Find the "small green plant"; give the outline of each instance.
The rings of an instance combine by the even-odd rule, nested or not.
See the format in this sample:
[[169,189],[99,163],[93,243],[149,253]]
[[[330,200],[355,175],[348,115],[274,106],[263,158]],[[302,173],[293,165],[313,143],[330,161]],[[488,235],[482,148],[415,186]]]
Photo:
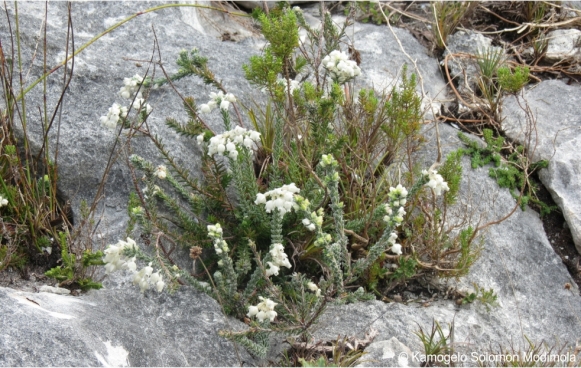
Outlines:
[[546,35],[542,33],[541,33],[534,38],[532,42],[533,52],[534,61],[532,62],[536,65],[539,61],[543,59],[547,51],[548,47],[548,41],[549,41]]
[[299,358],[299,362],[300,362],[302,367],[338,367],[332,363],[329,362],[324,356],[320,356],[319,358],[315,360],[315,359],[307,361],[303,358]]
[[81,290],[98,289],[102,287],[101,283],[93,281],[91,277],[86,276],[89,269],[94,266],[104,265],[103,257],[104,255],[102,251],[93,252],[89,250],[85,250],[80,258],[74,253],[70,252],[68,244],[70,238],[68,233],[63,232],[59,232],[58,236],[61,252],[61,261],[62,265],[54,267],[45,273],[46,276],[53,278],[60,282],[60,286],[66,285],[69,286],[78,286]]
[[498,306],[497,296],[493,289],[486,290],[481,288],[474,282],[474,291],[465,296],[460,303],[463,305],[477,301],[480,301],[486,308],[489,312],[490,307],[494,307]]
[[499,68],[497,72],[498,76],[498,82],[501,89],[509,93],[515,94],[519,92],[528,82],[529,78],[529,68],[526,66],[517,66],[513,72],[507,67],[503,67]]
[[[434,359],[439,356],[444,356],[452,354],[453,350],[452,341],[453,343],[454,329],[454,323],[449,324],[447,333],[446,334],[438,321],[433,320],[431,329],[427,334],[419,325],[419,330],[415,333],[419,338],[424,348],[424,353],[427,359]],[[421,362],[427,366],[433,366],[436,361],[431,361]]]
[[494,138],[492,129],[483,129],[483,137],[487,147],[481,147],[476,141],[470,140],[467,136],[462,133],[458,133],[459,139],[468,147],[463,150],[463,153],[471,157],[472,168],[482,167],[492,162],[495,165],[489,169],[489,176],[495,179],[500,187],[504,188],[508,188],[512,196],[519,201],[522,211],[529,204],[533,204],[539,207],[541,216],[546,215],[557,207],[550,206],[538,199],[536,193],[538,189],[535,183],[530,179],[530,175],[537,170],[548,166],[548,161],[544,160],[532,163],[530,163],[525,153],[524,147],[519,145],[507,156],[503,158],[502,151],[506,149],[504,137],[499,136]]
[[496,47],[492,47],[484,50],[479,50],[477,57],[477,64],[479,68],[478,88],[483,98],[488,102],[489,109],[496,118],[502,95],[502,91],[497,80],[497,75],[499,68],[504,64],[505,54],[503,49]]
[[520,14],[525,22],[534,23],[540,23],[546,16],[550,11],[553,6],[550,2],[524,2],[520,4],[521,9]]

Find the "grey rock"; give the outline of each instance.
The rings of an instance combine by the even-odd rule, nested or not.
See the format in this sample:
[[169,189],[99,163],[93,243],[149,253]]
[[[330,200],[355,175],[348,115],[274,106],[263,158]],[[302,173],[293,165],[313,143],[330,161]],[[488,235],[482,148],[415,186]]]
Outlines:
[[[479,33],[471,31],[466,32],[462,31],[458,31],[447,38],[447,47],[444,56],[460,53],[475,56],[489,52],[504,52],[502,48],[491,45],[492,40]],[[451,78],[458,78],[458,88],[461,93],[472,94],[478,89],[478,80],[479,70],[478,65],[475,59],[469,57],[451,56],[448,62],[448,66]]]
[[190,290],[180,290],[173,295],[148,292],[144,295],[134,288],[128,287],[124,290],[106,290],[94,291],[80,297],[65,296],[42,292],[32,293],[0,288],[0,299],[2,304],[0,342],[3,348],[0,354],[0,365],[5,366],[228,366],[255,365],[254,361],[245,350],[218,336],[217,332],[222,329],[239,329],[246,325],[236,320],[224,317],[218,304],[209,297]]
[[[490,348],[514,346],[524,350],[528,347],[525,336],[537,343],[543,341],[550,345],[561,344],[574,345],[581,331],[581,324],[578,319],[581,314],[581,300],[578,289],[574,287],[569,291],[564,288],[565,283],[574,284],[569,273],[549,244],[538,215],[530,209],[522,211],[518,208],[511,217],[498,225],[489,227],[485,234],[481,256],[472,267],[468,275],[459,281],[448,280],[446,285],[456,287],[460,290],[473,291],[472,282],[485,289],[493,289],[498,296],[499,305],[487,311],[485,307],[477,303],[458,306],[453,300],[438,300],[425,307],[422,303],[385,303],[378,301],[330,307],[321,319],[319,329],[315,334],[315,339],[326,340],[335,339],[340,334],[361,338],[372,328],[379,331],[376,342],[395,338],[410,349],[419,358],[424,352],[421,342],[415,334],[420,328],[427,332],[431,330],[433,320],[438,321],[446,331],[449,323],[454,323],[454,336],[455,348],[470,359],[472,353],[483,352]],[[506,189],[500,189],[488,175],[487,168],[472,170],[468,159],[464,157],[462,186],[455,215],[459,220],[467,214],[472,214],[471,222],[482,224],[499,219],[509,213],[515,205],[515,201]],[[457,131],[446,125],[439,125],[443,154],[462,146],[456,135]],[[432,124],[425,132],[429,143],[423,151],[425,166],[435,162],[436,152],[434,141],[435,131]],[[477,362],[468,360],[468,364],[474,366]]]
[[45,292],[63,295],[67,295],[71,293],[69,289],[59,287],[55,287],[47,285],[44,285],[39,288],[40,292]]
[[366,354],[362,358],[357,366],[364,367],[372,367],[376,366],[391,367],[404,367],[408,366],[415,367],[420,367],[419,361],[413,361],[413,352],[405,345],[400,342],[396,337],[393,337],[388,340],[376,341],[369,345],[365,350]]
[[[544,160],[549,160],[549,167],[540,171],[539,175],[540,179],[550,192],[553,199],[562,211],[564,217],[571,230],[577,250],[581,253],[581,155],[578,148],[581,144],[581,119],[578,108],[581,104],[581,89],[577,86],[569,86],[559,80],[542,81],[535,88],[525,91],[524,98],[519,101],[524,106],[524,100],[528,103],[534,120],[528,119],[523,110],[514,96],[506,98],[503,103],[503,121],[502,126],[508,137],[529,146],[533,161]],[[530,137],[527,132],[531,132],[531,123],[535,123],[533,133]]]
[[545,61],[550,62],[557,62],[566,59],[573,58],[578,60],[581,59],[581,31],[577,29],[559,29],[551,31],[547,34],[548,44],[546,53],[544,57]]
[[[222,42],[202,20],[208,17],[204,11],[194,8],[183,7],[165,9],[141,15],[103,37],[87,48],[75,58],[73,78],[64,99],[61,120],[56,122],[50,138],[55,142],[56,126],[60,124],[59,171],[59,188],[71,203],[77,222],[81,200],[92,203],[103,176],[107,161],[115,143],[116,134],[101,126],[99,119],[114,102],[130,105],[116,94],[123,85],[123,78],[136,74],[162,76],[160,68],[148,68],[148,60],[157,58],[157,52],[153,52],[154,40],[158,41],[160,53],[168,74],[177,71],[176,59],[181,50],[196,48],[209,59],[209,63],[217,78],[246,105],[250,105],[254,97],[247,92],[251,90],[243,75],[242,66],[254,52],[250,43]],[[168,86],[151,92],[149,101],[154,109],[149,119],[151,131],[164,139],[166,146],[179,162],[194,172],[199,172],[200,150],[190,140],[176,136],[164,123],[167,116],[183,121],[188,120],[180,98]],[[126,17],[164,3],[140,2],[72,3],[72,17],[75,30],[75,45],[77,49],[96,35]],[[109,173],[104,194],[97,212],[101,219],[97,231],[107,243],[116,242],[128,220],[125,212],[128,195],[134,185],[122,155]],[[47,21],[47,67],[51,68],[64,59],[67,3],[49,3]],[[44,5],[37,2],[18,2],[22,37],[23,59],[29,64],[39,40],[37,36],[44,18]],[[35,148],[40,147],[41,128],[37,117],[42,101],[42,85],[38,85],[26,95],[29,123],[29,136]],[[206,86],[199,78],[186,78],[174,84],[183,96],[194,96],[199,103],[207,102],[209,93],[216,89]],[[156,164],[161,164],[162,160],[154,146],[144,137],[132,141],[134,152]],[[49,112],[55,106],[62,87],[62,68],[48,77],[47,92]],[[23,83],[28,86],[42,74],[42,58],[36,56]],[[223,128],[218,113],[203,117],[207,124],[220,132]],[[8,23],[1,22],[0,31],[4,46],[9,39]],[[223,19],[217,24],[235,24],[231,15],[220,14]],[[14,4],[6,4],[13,21]],[[118,148],[125,143],[125,135],[121,134]]]

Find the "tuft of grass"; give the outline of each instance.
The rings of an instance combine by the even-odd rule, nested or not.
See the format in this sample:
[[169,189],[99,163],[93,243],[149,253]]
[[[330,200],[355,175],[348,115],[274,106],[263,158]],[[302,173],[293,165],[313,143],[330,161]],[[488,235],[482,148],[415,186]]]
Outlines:
[[464,18],[477,4],[476,2],[452,1],[433,1],[431,3],[434,20],[433,21],[432,30],[434,37],[436,49],[442,51],[446,48],[447,39],[455,30]]

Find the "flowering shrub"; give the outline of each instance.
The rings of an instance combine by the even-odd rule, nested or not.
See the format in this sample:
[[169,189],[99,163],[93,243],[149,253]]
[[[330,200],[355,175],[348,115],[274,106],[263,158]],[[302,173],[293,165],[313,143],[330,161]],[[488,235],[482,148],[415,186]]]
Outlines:
[[[234,128],[228,108],[238,100],[216,81],[198,51],[180,53],[178,77],[192,73],[220,90],[211,93],[209,101],[190,112],[190,120],[185,124],[168,119],[167,124],[179,133],[195,139],[201,149],[203,180],[197,180],[175,162],[159,140],[145,131],[166,159],[165,165],[156,165],[136,155],[130,156],[133,167],[143,173],[129,204],[130,232],[138,224],[141,237],[154,247],[153,256],[128,240],[109,247],[105,257],[107,271],[125,269],[135,272],[134,280],[141,290],[175,288],[180,283],[190,284],[218,299],[226,312],[241,318],[250,317],[251,330],[239,332],[225,331],[221,334],[246,346],[254,355],[265,356],[270,332],[306,333],[330,300],[339,303],[376,298],[419,277],[452,276],[465,272],[476,257],[471,247],[476,234],[470,227],[457,234],[455,226],[447,226],[446,208],[457,194],[461,171],[459,161],[450,158],[442,164],[440,172],[403,164],[414,161],[413,153],[420,144],[421,101],[415,92],[415,79],[403,73],[400,86],[394,86],[390,93],[377,96],[371,89],[355,92],[352,80],[364,72],[338,48],[345,28],[337,28],[326,14],[321,31],[308,26],[299,10],[281,9],[257,16],[268,43],[262,55],[253,57],[244,68],[248,81],[269,94],[269,104],[261,114],[248,110],[254,130],[245,129],[242,116]],[[189,247],[194,270],[178,268],[172,256],[175,246]],[[224,132],[213,131],[200,120],[199,115],[211,113],[218,107],[224,123]],[[123,82],[122,94],[139,98],[138,76]],[[305,28],[311,46],[298,44],[298,27]],[[140,87],[164,84],[143,78]],[[119,112],[122,128],[133,128]],[[201,259],[203,246],[211,249],[210,255]],[[148,264],[138,272],[136,260]],[[187,98],[186,105],[196,107],[194,98]],[[148,107],[136,119],[147,119]],[[199,276],[200,264],[206,275]],[[299,85],[297,75],[305,76]]]

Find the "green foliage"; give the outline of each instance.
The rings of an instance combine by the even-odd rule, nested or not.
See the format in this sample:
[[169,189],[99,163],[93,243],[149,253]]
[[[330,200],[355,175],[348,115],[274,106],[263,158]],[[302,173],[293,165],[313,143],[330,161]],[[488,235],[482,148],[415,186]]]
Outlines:
[[485,306],[488,312],[490,311],[490,307],[494,307],[498,306],[497,296],[493,289],[486,290],[481,288],[475,283],[473,283],[474,288],[474,292],[470,293],[463,298],[461,303],[464,305],[470,303],[477,301],[481,302]]
[[470,139],[464,134],[460,132],[458,134],[459,139],[468,147],[462,152],[471,157],[471,164],[473,169],[479,168],[491,162],[498,168],[501,164],[501,156],[500,151],[503,149],[504,139],[501,135],[496,138],[493,137],[493,131],[490,129],[483,129],[483,138],[487,146],[482,148],[478,142]]
[[439,172],[448,184],[449,190],[445,194],[445,200],[448,205],[454,204],[456,202],[462,176],[462,170],[461,159],[465,152],[461,149],[457,150],[449,153],[443,165],[439,168]]
[[438,321],[433,320],[431,330],[429,333],[424,332],[421,326],[419,326],[419,331],[415,333],[420,339],[424,348],[424,352],[426,356],[436,356],[449,354],[452,349],[452,339],[454,328],[454,324],[449,324],[447,335],[444,331]]
[[256,86],[273,88],[276,83],[278,76],[282,71],[283,67],[283,62],[281,58],[276,57],[270,48],[263,49],[263,55],[259,56],[252,56],[250,59],[250,64],[243,65],[244,72],[247,80]]
[[74,283],[78,284],[81,290],[98,289],[102,288],[102,283],[93,281],[90,277],[83,277],[88,267],[100,265],[104,265],[103,258],[104,254],[100,250],[94,253],[86,249],[80,258],[80,262],[75,253],[70,252],[68,244],[68,234],[64,232],[59,232],[58,237],[59,243],[61,250],[61,259],[62,265],[54,267],[47,271],[45,275],[55,279],[60,282],[60,285],[70,285]]
[[480,50],[477,56],[477,63],[481,77],[484,78],[485,84],[491,84],[499,69],[504,62],[505,55],[503,49],[496,47],[491,47],[491,48]]
[[498,76],[498,81],[501,88],[509,93],[513,93],[514,94],[521,90],[528,82],[529,78],[529,70],[528,66],[517,66],[513,72],[507,67],[503,67],[499,68],[497,72]]
[[294,51],[298,44],[299,39],[298,34],[297,19],[294,11],[277,8],[272,11],[268,14],[259,14],[258,19],[262,27],[262,32],[267,41],[269,42],[273,55],[282,60],[288,59]]
[[332,353],[330,359],[324,354],[315,359],[314,357],[307,360],[301,357],[298,360],[302,367],[352,367],[357,366],[361,363],[360,359],[366,354],[361,348],[357,349],[353,349],[347,341],[347,337],[332,341]]
[[502,95],[502,91],[497,80],[497,74],[498,70],[504,62],[505,56],[504,50],[496,47],[492,47],[484,50],[480,50],[477,56],[477,62],[479,69],[478,87],[481,94],[488,103],[491,112],[496,116]]
[[[481,147],[478,142],[470,139],[465,135],[461,133],[458,134],[459,138],[467,147],[462,151],[467,155],[471,157],[472,168],[478,168],[490,163],[494,163],[494,167],[489,168],[489,176],[495,179],[500,187],[504,188],[508,188],[513,197],[520,201],[520,205],[523,212],[527,205],[532,204],[538,206],[541,216],[546,215],[557,207],[550,206],[538,199],[536,194],[537,188],[535,184],[530,179],[530,175],[539,169],[548,167],[548,161],[542,160],[534,163],[530,163],[524,151],[524,147],[518,146],[507,156],[503,160],[501,152],[505,149],[504,144],[504,138],[501,136],[494,138],[492,129],[483,129],[483,137],[487,147]],[[523,171],[523,168],[527,168],[527,172]]]
[[399,260],[399,265],[390,277],[396,280],[405,280],[410,278],[416,275],[417,260],[411,258],[405,258],[401,257]]
[[20,250],[17,247],[9,245],[0,245],[0,271],[2,271],[9,267],[14,267],[17,269],[22,270],[28,262],[27,256]]
[[307,361],[303,358],[299,358],[302,367],[335,367],[337,366],[329,362],[328,361],[324,356],[320,356],[318,359],[314,360]]
[[[176,63],[179,67],[178,71],[170,77],[170,81],[176,81],[192,75],[200,77],[206,84],[212,85],[221,90],[221,85],[216,80],[214,75],[209,68],[207,64],[208,63],[208,59],[199,55],[199,50],[195,48],[188,52],[184,50],[180,52]],[[143,83],[143,88],[149,88],[155,86],[160,86],[168,83],[168,79],[164,78],[157,79],[153,82],[150,78],[146,78]]]
[[450,274],[456,277],[465,275],[469,270],[472,265],[477,259],[480,253],[480,247],[473,245],[474,238],[476,234],[474,229],[470,226],[468,228],[461,230],[460,234],[458,238],[459,242],[459,246],[460,256],[457,263],[458,264],[457,269],[458,271],[453,272]]

